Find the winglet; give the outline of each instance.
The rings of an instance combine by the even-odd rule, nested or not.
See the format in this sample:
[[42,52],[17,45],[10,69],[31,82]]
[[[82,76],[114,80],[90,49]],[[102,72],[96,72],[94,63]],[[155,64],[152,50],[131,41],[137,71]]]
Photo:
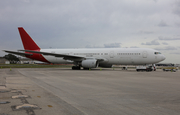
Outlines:
[[33,40],[23,28],[24,27],[18,27],[19,32],[21,37],[22,42],[25,50],[40,50],[40,48]]

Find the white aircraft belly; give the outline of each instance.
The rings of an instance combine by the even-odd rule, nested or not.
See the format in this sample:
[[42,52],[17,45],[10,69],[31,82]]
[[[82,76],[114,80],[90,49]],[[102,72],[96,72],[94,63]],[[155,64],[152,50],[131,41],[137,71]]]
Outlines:
[[43,57],[51,63],[65,64],[73,63],[71,62],[73,61],[68,60],[70,61],[66,60],[62,59],[64,58],[58,57],[49,56],[45,56]]

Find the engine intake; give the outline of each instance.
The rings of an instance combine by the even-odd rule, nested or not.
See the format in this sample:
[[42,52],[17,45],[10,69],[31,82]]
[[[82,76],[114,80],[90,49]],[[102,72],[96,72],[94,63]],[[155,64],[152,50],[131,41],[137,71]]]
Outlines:
[[96,60],[83,60],[81,64],[83,66],[81,67],[88,68],[96,68],[98,65],[98,61]]

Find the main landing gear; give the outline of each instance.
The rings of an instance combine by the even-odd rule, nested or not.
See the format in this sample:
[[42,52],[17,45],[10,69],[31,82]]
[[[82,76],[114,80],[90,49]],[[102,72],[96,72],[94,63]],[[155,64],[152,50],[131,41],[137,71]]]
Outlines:
[[79,66],[72,66],[72,70],[80,70],[82,68]]
[[87,68],[83,67],[84,70],[89,70],[91,68]]

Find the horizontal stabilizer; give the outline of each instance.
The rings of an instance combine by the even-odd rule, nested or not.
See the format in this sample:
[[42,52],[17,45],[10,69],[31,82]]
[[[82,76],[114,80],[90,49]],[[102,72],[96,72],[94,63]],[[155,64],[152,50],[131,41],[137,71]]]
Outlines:
[[32,54],[22,52],[18,52],[14,51],[2,50],[5,52],[14,54],[22,56],[30,56],[34,54]]

